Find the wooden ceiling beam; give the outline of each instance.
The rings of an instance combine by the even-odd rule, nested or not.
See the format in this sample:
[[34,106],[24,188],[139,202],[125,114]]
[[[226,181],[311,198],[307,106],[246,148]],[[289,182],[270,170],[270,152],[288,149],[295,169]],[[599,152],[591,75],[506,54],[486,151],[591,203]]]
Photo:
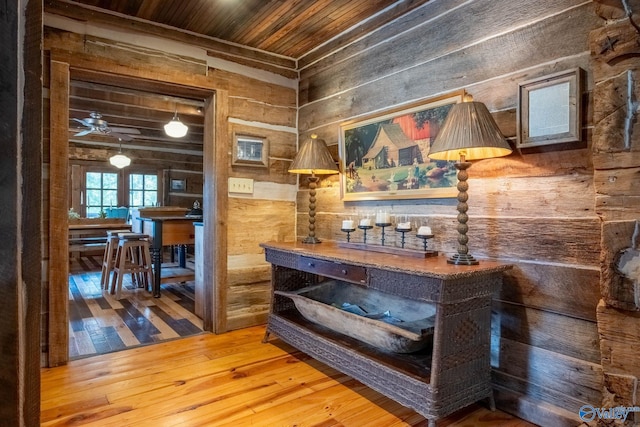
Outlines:
[[[118,120],[126,121],[133,118],[137,119],[135,126],[156,128],[160,128],[170,120],[174,116],[174,111],[170,110],[159,110],[114,102],[105,101],[95,98],[84,98],[70,97],[70,108],[74,111],[81,112],[81,116],[72,115],[72,117],[81,118],[87,117],[88,112],[93,111],[97,111],[103,114],[103,118],[108,121],[111,125],[115,126]],[[178,110],[178,114],[181,121],[190,126],[203,128],[203,118],[201,114],[193,111],[187,112]]]
[[204,106],[204,99],[193,99],[154,92],[150,92],[110,85],[104,85],[95,83],[76,81],[72,81],[70,89],[72,96],[91,98],[95,98],[101,96],[98,94],[110,94],[103,99],[134,105],[136,104],[159,110],[173,111],[177,105],[180,108],[185,108],[184,113],[188,113],[187,109],[196,110]]
[[[132,167],[135,167],[137,159],[144,159],[144,166],[151,166],[166,169],[177,169],[195,171],[202,171],[203,167],[202,157],[189,157],[177,159],[175,154],[169,153],[163,153],[148,151],[139,151],[134,153],[128,153],[132,159]],[[108,159],[114,154],[110,150],[102,148],[93,148],[69,146],[69,160],[78,161],[104,162],[108,166]]]
[[[170,145],[177,142],[179,143],[188,144],[193,147],[198,147],[202,150],[203,138],[203,129],[198,130],[190,127],[187,135],[181,138],[173,138],[167,135],[163,129],[154,129],[131,126],[125,126],[142,131],[140,135],[132,134],[132,138],[137,141],[141,141],[145,140],[155,143],[162,143]],[[71,138],[74,135],[84,128],[81,124],[71,120],[69,130]],[[92,137],[102,141],[101,137],[107,140],[112,140],[117,144],[117,139],[111,136],[107,136],[93,133],[82,137],[82,139],[87,139]],[[114,127],[126,127],[113,124]]]
[[[133,152],[147,151],[152,152],[166,153],[175,156],[175,155],[197,157],[202,161],[202,147],[194,147],[176,143],[170,144],[158,144],[154,142],[134,140],[122,143],[122,151]],[[69,146],[80,147],[91,147],[104,149],[112,151],[111,155],[120,148],[120,144],[115,138],[97,135],[89,138],[85,137],[70,137],[69,142]],[[98,140],[102,137],[102,141]]]

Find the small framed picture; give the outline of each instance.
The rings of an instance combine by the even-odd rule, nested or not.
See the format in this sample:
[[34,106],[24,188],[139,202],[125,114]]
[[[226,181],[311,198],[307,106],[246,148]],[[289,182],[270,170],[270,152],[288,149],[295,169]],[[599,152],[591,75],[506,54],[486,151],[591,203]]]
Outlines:
[[581,125],[582,121],[581,112],[582,108],[581,103],[582,94],[581,69],[577,68],[520,83],[518,96],[517,147],[522,148],[581,141]]
[[232,165],[241,166],[268,167],[268,151],[269,147],[267,138],[247,135],[234,134],[232,154]]
[[186,180],[184,179],[171,179],[170,186],[172,192],[182,192],[186,191]]

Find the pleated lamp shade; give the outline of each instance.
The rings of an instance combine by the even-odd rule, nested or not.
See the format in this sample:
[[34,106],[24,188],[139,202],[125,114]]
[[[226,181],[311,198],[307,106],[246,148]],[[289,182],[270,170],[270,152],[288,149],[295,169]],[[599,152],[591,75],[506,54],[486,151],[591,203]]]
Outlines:
[[330,153],[324,140],[320,139],[315,134],[309,139],[305,140],[287,172],[301,174],[316,174],[320,175],[329,174],[335,174],[339,172],[335,163]]
[[462,155],[464,160],[472,160],[499,157],[510,154],[512,150],[496,124],[492,116],[485,105],[479,102],[463,102],[454,105],[448,115],[429,151],[428,157],[435,160],[459,161]]

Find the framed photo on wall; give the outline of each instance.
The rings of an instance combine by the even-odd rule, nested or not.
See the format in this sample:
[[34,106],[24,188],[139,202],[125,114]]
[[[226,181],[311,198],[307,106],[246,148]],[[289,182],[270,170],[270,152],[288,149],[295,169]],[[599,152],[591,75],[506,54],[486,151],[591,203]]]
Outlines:
[[170,183],[170,187],[172,192],[185,192],[186,190],[186,180],[184,179],[171,179]]
[[582,108],[581,104],[582,92],[581,69],[576,68],[520,83],[518,95],[517,144],[518,148],[524,148],[555,144],[577,142],[581,141]]
[[434,98],[428,99],[356,120],[344,123],[340,127],[340,139],[339,143],[341,174],[341,198],[346,201],[394,199],[435,198],[455,197],[458,193],[456,171],[453,162],[430,160],[427,156],[431,145],[452,106],[464,100],[464,89],[456,92]]
[[234,134],[232,153],[232,165],[241,166],[268,167],[268,156],[269,146],[267,138],[247,135]]

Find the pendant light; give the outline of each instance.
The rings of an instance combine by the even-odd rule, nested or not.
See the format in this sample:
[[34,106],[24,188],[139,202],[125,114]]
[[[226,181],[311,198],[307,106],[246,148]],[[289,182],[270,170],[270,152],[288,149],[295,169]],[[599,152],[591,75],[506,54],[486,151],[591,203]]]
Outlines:
[[188,126],[184,125],[179,119],[177,115],[177,108],[172,120],[166,124],[164,126],[165,133],[169,136],[175,138],[180,138],[185,136],[188,130]]
[[109,162],[110,160],[110,164],[120,169],[121,169],[130,165],[132,160],[128,157],[122,154],[121,149],[122,139],[118,138],[120,143],[119,148],[118,154],[114,155],[115,156],[110,157]]

